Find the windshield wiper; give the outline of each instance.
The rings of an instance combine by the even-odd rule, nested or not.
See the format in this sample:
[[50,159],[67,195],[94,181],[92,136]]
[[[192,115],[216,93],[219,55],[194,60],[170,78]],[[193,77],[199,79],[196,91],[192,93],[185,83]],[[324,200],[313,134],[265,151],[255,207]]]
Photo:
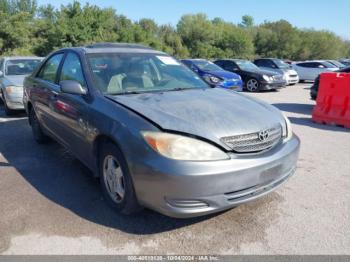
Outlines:
[[122,92],[112,93],[108,93],[108,95],[119,95],[134,94],[140,94],[145,92],[135,91],[124,91]]
[[187,88],[183,87],[176,87],[178,88],[168,89],[158,90],[161,92],[177,91],[191,90],[196,89],[204,89],[201,87],[185,87]]

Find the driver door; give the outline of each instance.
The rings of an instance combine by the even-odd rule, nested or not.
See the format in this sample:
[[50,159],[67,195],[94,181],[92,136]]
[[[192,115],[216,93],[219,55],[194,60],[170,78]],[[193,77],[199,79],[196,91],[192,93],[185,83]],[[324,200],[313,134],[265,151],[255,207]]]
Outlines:
[[[79,158],[84,162],[85,162],[89,148],[88,145],[89,137],[94,132],[94,128],[90,126],[89,115],[89,102],[90,104],[89,94],[85,95],[69,94],[59,90],[52,98],[50,107],[52,116],[55,120],[56,125],[54,131],[62,142]],[[87,89],[87,85],[79,57],[76,53],[68,52],[64,59],[61,69],[58,75],[58,84],[63,80],[71,80],[80,83],[83,88]]]

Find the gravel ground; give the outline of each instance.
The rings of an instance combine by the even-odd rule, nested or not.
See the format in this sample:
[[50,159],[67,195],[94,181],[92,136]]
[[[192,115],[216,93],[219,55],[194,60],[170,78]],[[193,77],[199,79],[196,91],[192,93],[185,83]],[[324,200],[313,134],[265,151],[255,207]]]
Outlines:
[[151,211],[146,210],[136,216],[126,217],[116,214],[107,207],[102,199],[97,181],[89,176],[87,169],[56,143],[40,146],[34,142],[25,116],[19,115],[9,118],[5,117],[1,105],[0,115],[0,253],[5,254],[350,254],[350,131],[346,129],[312,124],[310,117],[314,102],[309,100],[309,85],[297,85],[275,92],[266,92],[252,95],[273,104],[282,110],[290,117],[296,134],[301,137],[302,145],[300,159],[296,175],[277,191],[257,201],[220,214],[189,220],[179,220],[168,218]]

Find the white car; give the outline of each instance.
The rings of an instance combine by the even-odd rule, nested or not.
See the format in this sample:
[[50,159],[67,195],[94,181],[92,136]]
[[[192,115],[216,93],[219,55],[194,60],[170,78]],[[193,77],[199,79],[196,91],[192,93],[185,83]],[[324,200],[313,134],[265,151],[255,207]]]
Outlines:
[[291,68],[291,66],[283,61],[279,59],[269,58],[263,58],[259,59],[256,59],[253,63],[262,69],[271,71],[276,72],[283,75],[283,76],[287,83],[287,85],[294,85],[298,83],[299,81],[299,77],[297,72]]
[[315,81],[315,80],[321,73],[326,72],[331,72],[339,70],[339,68],[332,64],[326,61],[318,60],[320,61],[312,61],[296,62],[292,64],[294,70],[298,73],[300,80],[300,82],[311,81]]

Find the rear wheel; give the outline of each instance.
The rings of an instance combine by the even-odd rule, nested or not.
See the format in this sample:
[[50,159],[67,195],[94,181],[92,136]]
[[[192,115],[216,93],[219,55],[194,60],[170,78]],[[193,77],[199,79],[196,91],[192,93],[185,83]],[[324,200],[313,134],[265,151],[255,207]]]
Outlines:
[[253,79],[250,79],[247,81],[246,88],[249,92],[255,92],[259,91],[259,88],[260,84],[257,79],[251,78]]
[[37,118],[37,116],[33,108],[31,108],[29,112],[29,121],[31,125],[33,136],[36,142],[40,144],[41,144],[45,143],[49,141],[49,137],[45,135],[43,131]]
[[125,214],[132,214],[142,209],[138,203],[135,193],[131,176],[129,173],[127,165],[121,152],[116,146],[111,143],[107,143],[102,146],[100,153],[99,163],[100,181],[101,187],[104,197],[109,205],[115,210],[120,213]]

